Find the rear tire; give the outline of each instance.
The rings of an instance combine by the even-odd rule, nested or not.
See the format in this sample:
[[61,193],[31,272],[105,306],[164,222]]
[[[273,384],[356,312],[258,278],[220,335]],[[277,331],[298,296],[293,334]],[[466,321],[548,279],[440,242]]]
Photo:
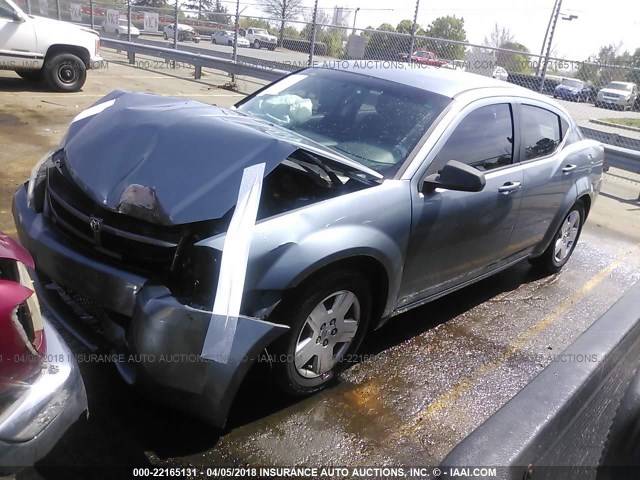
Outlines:
[[353,359],[349,357],[357,351],[369,327],[372,300],[370,287],[365,277],[359,273],[351,270],[336,270],[323,276],[304,283],[288,296],[278,307],[269,320],[277,323],[288,324],[291,328],[290,333],[281,338],[273,345],[274,375],[277,384],[286,393],[292,395],[307,395],[325,388]]
[[86,80],[86,66],[80,58],[72,54],[64,53],[59,53],[54,55],[45,61],[45,71],[44,75],[47,82],[51,89],[61,92],[71,92],[80,91]]
[[541,256],[529,259],[529,262],[535,267],[547,273],[551,274],[559,272],[567,262],[571,256],[577,244],[585,219],[585,211],[582,202],[577,202],[566,215],[561,223],[550,244]]

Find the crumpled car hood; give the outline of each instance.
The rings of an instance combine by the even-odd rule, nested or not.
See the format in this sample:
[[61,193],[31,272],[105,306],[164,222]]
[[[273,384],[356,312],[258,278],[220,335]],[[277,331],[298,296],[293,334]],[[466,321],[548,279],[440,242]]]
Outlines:
[[95,115],[72,122],[64,142],[66,167],[76,184],[90,197],[104,208],[131,214],[126,208],[138,202],[141,208],[154,211],[153,222],[169,225],[175,225],[220,218],[235,205],[243,170],[250,165],[265,163],[265,176],[299,147],[282,129],[233,111],[189,100],[116,91],[103,98],[99,104],[115,99],[114,104]]

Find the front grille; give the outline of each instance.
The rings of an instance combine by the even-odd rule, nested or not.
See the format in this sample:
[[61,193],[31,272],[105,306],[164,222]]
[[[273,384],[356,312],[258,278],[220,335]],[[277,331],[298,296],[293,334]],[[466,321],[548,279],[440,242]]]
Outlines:
[[181,240],[186,234],[185,228],[180,226],[163,226],[157,225],[104,209],[85,194],[72,180],[63,162],[48,170],[45,207],[45,214],[58,229],[82,246],[95,254],[133,270],[140,270],[146,273],[164,274],[170,271]]

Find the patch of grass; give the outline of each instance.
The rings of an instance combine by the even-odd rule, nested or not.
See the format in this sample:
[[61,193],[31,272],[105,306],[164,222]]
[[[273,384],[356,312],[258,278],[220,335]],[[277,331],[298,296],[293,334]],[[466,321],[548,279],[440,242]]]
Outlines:
[[640,128],[640,119],[630,118],[604,118],[600,120],[607,122],[621,125],[633,127]]

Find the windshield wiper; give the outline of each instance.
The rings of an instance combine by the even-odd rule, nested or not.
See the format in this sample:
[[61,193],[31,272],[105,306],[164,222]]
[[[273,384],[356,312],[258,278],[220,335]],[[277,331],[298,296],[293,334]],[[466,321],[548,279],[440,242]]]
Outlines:
[[319,158],[304,150],[300,150],[299,152],[301,156],[303,156],[305,160],[311,163],[315,166],[322,170],[327,176],[333,185],[336,186],[343,185],[335,171],[319,159]]

